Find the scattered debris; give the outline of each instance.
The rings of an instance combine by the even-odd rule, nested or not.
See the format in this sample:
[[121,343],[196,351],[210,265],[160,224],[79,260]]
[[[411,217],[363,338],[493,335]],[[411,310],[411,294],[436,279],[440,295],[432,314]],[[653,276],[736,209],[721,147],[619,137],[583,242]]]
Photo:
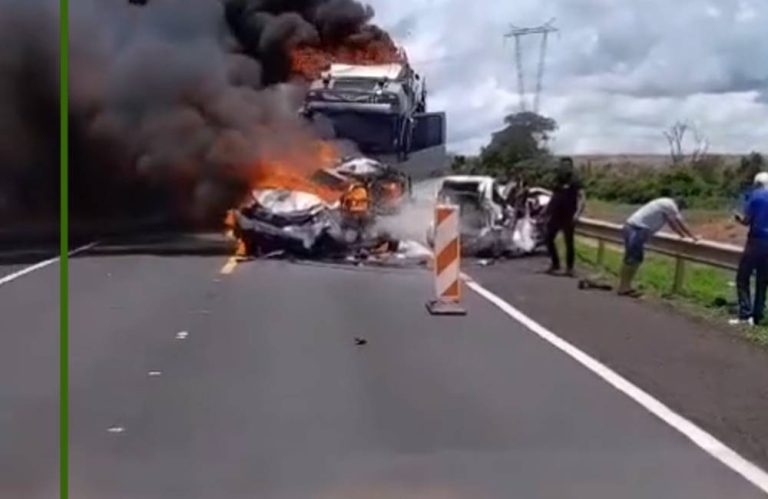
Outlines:
[[175,337],[178,340],[184,340],[188,338],[189,334],[187,331],[181,331],[177,333]]
[[594,290],[598,290],[609,291],[613,290],[613,286],[609,284],[600,281],[592,278],[584,278],[579,280],[578,285],[578,289],[585,290],[593,289]]
[[368,344],[368,341],[365,339],[356,337],[355,339],[354,337],[355,344],[358,346],[363,346]]
[[149,371],[148,374],[149,377],[157,377],[162,376],[162,371]]
[[124,427],[120,426],[112,426],[107,429],[108,433],[115,434],[121,434],[125,432],[126,430]]

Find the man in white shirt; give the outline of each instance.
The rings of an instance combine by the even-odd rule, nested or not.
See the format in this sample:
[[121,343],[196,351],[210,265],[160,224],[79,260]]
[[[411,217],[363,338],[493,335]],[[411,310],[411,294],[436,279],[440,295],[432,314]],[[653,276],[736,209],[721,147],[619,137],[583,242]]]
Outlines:
[[631,288],[632,281],[644,258],[644,246],[649,239],[667,224],[682,237],[698,241],[698,237],[693,234],[683,220],[680,210],[685,209],[685,203],[683,199],[676,200],[671,198],[663,197],[649,202],[640,208],[628,218],[623,228],[625,248],[624,260],[620,276],[620,283],[617,291],[620,296],[639,296],[639,292]]

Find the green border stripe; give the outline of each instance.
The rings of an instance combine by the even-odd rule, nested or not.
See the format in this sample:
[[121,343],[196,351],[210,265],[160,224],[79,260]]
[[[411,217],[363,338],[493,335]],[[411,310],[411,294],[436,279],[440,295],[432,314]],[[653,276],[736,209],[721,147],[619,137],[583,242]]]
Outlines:
[[59,471],[60,491],[60,499],[68,499],[69,479],[68,447],[69,443],[68,408],[69,403],[68,388],[68,325],[68,253],[69,249],[68,232],[68,155],[69,130],[68,126],[69,70],[68,58],[69,38],[69,0],[60,0],[60,189],[60,409],[60,467]]

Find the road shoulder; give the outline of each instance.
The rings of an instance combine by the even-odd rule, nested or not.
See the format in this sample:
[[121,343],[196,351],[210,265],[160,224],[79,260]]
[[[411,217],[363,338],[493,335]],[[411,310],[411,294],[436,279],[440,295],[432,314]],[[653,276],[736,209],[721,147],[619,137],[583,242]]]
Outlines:
[[545,264],[538,260],[528,259],[502,263],[489,267],[468,266],[468,273],[481,284],[563,338],[612,368],[760,466],[768,468],[768,369],[768,355],[765,351],[723,333],[717,329],[664,308],[637,301],[619,298],[608,292],[578,290],[576,280],[542,275],[537,270]]

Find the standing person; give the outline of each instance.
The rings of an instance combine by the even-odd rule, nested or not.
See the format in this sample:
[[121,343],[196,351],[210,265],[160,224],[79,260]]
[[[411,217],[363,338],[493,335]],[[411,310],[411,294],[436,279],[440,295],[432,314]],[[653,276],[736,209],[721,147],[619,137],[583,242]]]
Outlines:
[[560,271],[560,260],[555,241],[556,237],[559,232],[563,233],[566,249],[566,276],[573,276],[575,259],[574,237],[576,222],[583,212],[585,201],[585,197],[580,180],[575,172],[573,160],[569,157],[563,157],[560,161],[552,196],[547,207],[546,215],[548,219],[546,229],[546,246],[552,263],[546,273],[554,274]]
[[[736,278],[738,302],[738,318],[729,322],[733,324],[743,324],[758,325],[762,320],[764,315],[766,296],[766,290],[768,286],[768,173],[762,172],[756,175],[754,179],[754,189],[747,199],[743,214],[736,214],[736,220],[749,228],[747,241],[740,260]],[[750,283],[753,272],[755,276],[755,289],[754,302],[751,302]]]
[[617,291],[620,296],[638,296],[641,294],[630,286],[644,258],[644,247],[647,241],[667,224],[682,237],[698,242],[698,237],[694,235],[683,220],[681,213],[686,207],[685,200],[662,197],[649,202],[640,208],[627,219],[623,228],[625,249],[624,260],[620,274],[620,283]]

